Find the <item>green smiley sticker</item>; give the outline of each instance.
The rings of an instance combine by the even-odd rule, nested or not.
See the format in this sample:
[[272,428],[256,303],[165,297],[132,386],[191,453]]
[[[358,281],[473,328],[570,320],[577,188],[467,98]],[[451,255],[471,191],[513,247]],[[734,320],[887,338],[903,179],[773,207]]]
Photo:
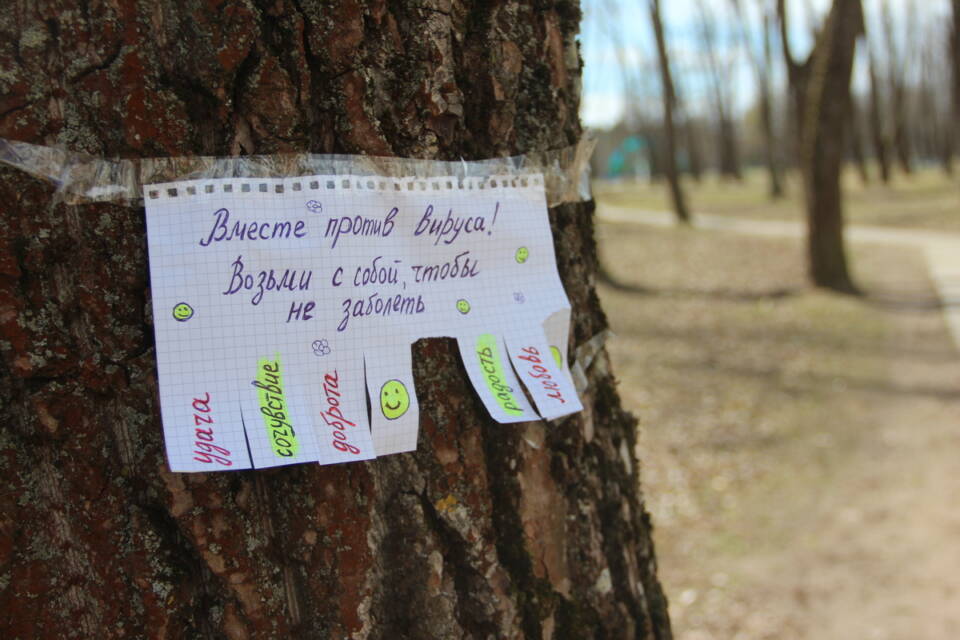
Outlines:
[[456,304],[457,310],[462,314],[467,314],[472,309],[468,301],[464,299],[459,299]]
[[518,264],[522,264],[526,262],[529,257],[529,251],[527,247],[521,247],[517,249],[515,255],[515,259]]
[[180,322],[184,322],[190,319],[194,314],[193,308],[188,304],[184,302],[181,302],[174,306],[172,313],[174,319]]
[[409,394],[404,384],[398,380],[393,379],[386,382],[381,388],[380,397],[381,409],[384,416],[389,420],[393,420],[397,419],[406,413],[410,406],[410,399]]

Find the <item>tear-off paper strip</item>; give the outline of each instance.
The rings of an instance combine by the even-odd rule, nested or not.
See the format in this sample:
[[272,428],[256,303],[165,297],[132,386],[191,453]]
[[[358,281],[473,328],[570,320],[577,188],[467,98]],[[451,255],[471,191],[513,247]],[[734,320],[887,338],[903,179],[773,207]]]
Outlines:
[[371,402],[371,425],[373,442],[377,455],[386,455],[416,450],[419,424],[419,406],[413,384],[411,345],[403,341],[397,342],[382,341],[378,344],[372,342],[365,352],[365,365],[367,388]]
[[492,417],[500,423],[514,423],[534,420],[538,417],[524,395],[523,390],[510,365],[501,338],[497,335],[487,333],[478,335],[458,338],[458,346],[467,374],[483,403]]
[[572,382],[567,371],[560,366],[554,355],[556,348],[549,345],[543,333],[535,328],[525,331],[521,328],[509,333],[505,340],[511,362],[519,377],[533,399],[539,413],[544,419],[554,419],[583,410]]

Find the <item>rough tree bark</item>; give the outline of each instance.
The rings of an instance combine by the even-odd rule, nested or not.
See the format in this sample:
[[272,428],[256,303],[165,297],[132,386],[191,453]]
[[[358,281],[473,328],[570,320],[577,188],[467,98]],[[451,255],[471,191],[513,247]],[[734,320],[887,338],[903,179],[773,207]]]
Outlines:
[[690,218],[680,180],[676,157],[678,144],[674,115],[676,99],[659,0],[649,0],[650,15],[656,42],[663,100],[663,118],[665,138],[664,153],[664,166],[670,189],[675,214],[680,224],[690,224]]
[[843,238],[843,209],[840,175],[845,153],[845,132],[851,100],[850,84],[856,40],[863,32],[863,14],[860,0],[834,0],[823,27],[818,33],[812,50],[804,62],[798,63],[793,57],[789,41],[785,0],[777,0],[784,56],[787,66],[791,96],[794,102],[800,167],[803,177],[808,230],[808,266],[810,278],[815,285],[851,293],[857,291],[848,271]]
[[[469,386],[452,342],[432,339],[415,345],[416,381],[423,409],[418,452],[333,468],[307,465],[263,471],[183,475],[166,471],[159,420],[143,210],[113,205],[51,206],[51,187],[9,168],[0,171],[0,468],[6,488],[0,497],[0,636],[7,638],[670,638],[670,629],[638,483],[635,422],[621,407],[604,354],[592,366],[584,412],[559,424],[498,425],[490,421]],[[370,0],[81,1],[18,1],[0,14],[0,136],[109,156],[265,153],[284,151],[338,152],[467,159],[561,147],[579,139],[578,5],[565,0],[537,3],[446,0],[419,4]],[[560,272],[575,310],[572,342],[582,344],[606,326],[592,285],[597,264],[589,204],[551,209]]]

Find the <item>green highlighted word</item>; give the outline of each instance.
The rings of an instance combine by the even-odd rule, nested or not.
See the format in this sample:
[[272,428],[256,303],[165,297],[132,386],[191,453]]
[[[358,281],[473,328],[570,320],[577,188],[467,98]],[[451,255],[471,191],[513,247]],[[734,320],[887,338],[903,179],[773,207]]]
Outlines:
[[523,410],[519,408],[517,401],[513,394],[514,390],[504,383],[505,378],[503,365],[497,347],[497,339],[492,334],[483,334],[478,337],[476,351],[485,382],[493,395],[503,410],[510,415],[517,416],[523,415]]
[[294,429],[291,423],[284,395],[280,357],[277,353],[272,360],[264,358],[259,360],[258,365],[257,378],[251,384],[258,389],[258,396],[261,413],[270,438],[271,445],[275,454],[280,457],[292,457],[298,452],[299,446]]

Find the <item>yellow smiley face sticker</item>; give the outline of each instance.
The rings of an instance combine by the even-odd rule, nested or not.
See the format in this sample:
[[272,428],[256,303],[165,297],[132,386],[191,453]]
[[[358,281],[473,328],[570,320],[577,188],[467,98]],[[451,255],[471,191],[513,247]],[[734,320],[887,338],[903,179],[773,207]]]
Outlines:
[[529,251],[527,247],[521,247],[517,249],[515,255],[515,259],[518,264],[522,264],[526,262],[529,257]]
[[386,382],[381,388],[380,397],[381,409],[384,416],[389,420],[393,420],[397,419],[406,413],[410,405],[410,398],[405,385],[398,380],[393,379]]
[[182,302],[174,306],[172,313],[174,319],[180,322],[184,322],[190,319],[195,314],[193,309],[189,304]]

